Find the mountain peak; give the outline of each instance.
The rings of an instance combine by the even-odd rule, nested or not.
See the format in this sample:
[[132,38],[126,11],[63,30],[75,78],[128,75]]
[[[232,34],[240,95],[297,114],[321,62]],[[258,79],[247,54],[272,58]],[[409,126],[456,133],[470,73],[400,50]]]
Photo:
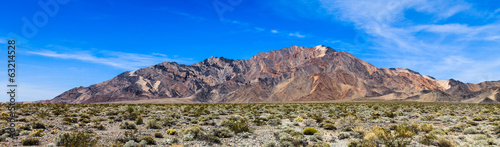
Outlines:
[[[454,101],[459,102],[464,100],[480,98],[485,95],[492,95],[495,90],[491,90],[491,86],[500,86],[500,81],[481,84],[465,84],[452,79],[448,81],[440,81],[406,68],[378,68],[346,52],[338,52],[329,47],[322,45],[312,47],[304,47],[294,46],[257,54],[249,60],[235,60],[212,56],[200,62],[190,65],[186,65],[167,62],[121,74],[110,80],[87,87],[80,87],[69,90],[51,100],[50,102],[75,103],[95,103],[125,101],[148,100],[161,101],[165,103],[179,102],[188,103],[206,102],[211,103],[226,103],[283,102],[367,99],[386,99],[430,101]],[[434,90],[437,94],[429,93]]]

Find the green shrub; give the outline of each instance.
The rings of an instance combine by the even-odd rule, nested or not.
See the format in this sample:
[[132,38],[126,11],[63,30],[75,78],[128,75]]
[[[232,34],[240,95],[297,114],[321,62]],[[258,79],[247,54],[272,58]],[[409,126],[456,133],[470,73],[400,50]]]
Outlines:
[[98,140],[101,138],[99,137],[92,137],[95,135],[85,133],[83,132],[74,132],[70,133],[66,133],[58,135],[54,140],[56,145],[59,146],[73,147],[88,146],[97,146]]
[[312,135],[319,132],[318,131],[318,130],[314,128],[310,128],[312,127],[308,128],[305,128],[303,131],[304,134],[307,135]]
[[293,121],[298,122],[302,122],[303,120],[304,119],[300,116],[299,116]]
[[434,135],[430,134],[431,135],[423,135],[421,138],[419,142],[422,144],[430,146],[431,145],[435,144],[434,142],[436,141],[434,140],[438,138]]
[[137,129],[136,125],[133,123],[129,122],[125,122],[121,124],[120,125],[120,129]]
[[29,146],[40,145],[40,139],[36,137],[27,137],[25,139],[24,137],[21,141],[21,144],[24,146]]
[[140,145],[138,143],[133,140],[129,140],[129,141],[125,143],[126,144],[122,146],[124,147],[137,147]]
[[420,131],[422,131],[428,133],[434,129],[432,124],[422,124],[420,127]]
[[443,137],[438,137],[436,140],[434,145],[435,145],[439,147],[452,147],[456,145],[451,141]]
[[246,132],[250,132],[250,127],[247,119],[241,117],[237,117],[233,116],[229,118],[228,119],[228,120],[223,121],[221,124],[221,126],[224,126],[230,128],[233,132],[237,134],[237,133]]
[[463,130],[464,135],[465,134],[477,134],[478,133],[477,129],[473,128],[474,127],[470,127]]
[[155,138],[163,138],[163,134],[159,132],[157,132],[154,134]]
[[220,138],[228,138],[234,136],[234,133],[229,129],[224,127],[222,128],[215,128],[210,131],[211,133],[209,134],[212,134]]
[[343,132],[339,134],[338,137],[340,140],[346,139],[350,138],[350,137],[349,133]]
[[43,131],[43,129],[36,129],[34,130],[30,133],[28,134],[31,136],[41,137],[44,136],[44,133],[42,133]]
[[141,116],[140,116],[135,120],[135,124],[138,125],[144,124],[143,120]]
[[161,129],[162,126],[155,120],[157,119],[152,119],[154,120],[149,120],[146,125],[146,128],[151,129]]
[[265,143],[264,146],[265,147],[277,147],[276,142],[272,141],[269,141]]
[[166,132],[168,135],[175,135],[177,133],[175,129],[167,129]]
[[41,122],[37,121],[35,122],[33,122],[31,126],[32,126],[33,129],[46,129],[45,125]]
[[320,127],[321,127],[327,130],[336,130],[337,128],[335,124],[336,123],[331,120],[326,120],[324,121],[321,123],[320,122]]
[[188,141],[190,141],[194,139],[203,139],[203,138],[205,135],[205,133],[201,127],[197,125],[193,125],[195,126],[190,126],[183,130],[181,132],[183,139],[183,140]]
[[378,143],[373,140],[360,140],[358,141],[352,141],[347,144],[348,147],[375,147],[379,146],[376,144]]
[[146,141],[147,145],[156,145],[156,143],[153,137],[149,135],[145,136],[144,136],[139,139],[139,141]]

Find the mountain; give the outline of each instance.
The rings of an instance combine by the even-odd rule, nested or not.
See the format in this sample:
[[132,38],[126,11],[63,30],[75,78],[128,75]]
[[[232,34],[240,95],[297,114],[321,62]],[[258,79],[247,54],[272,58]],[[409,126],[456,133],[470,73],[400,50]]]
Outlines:
[[398,68],[378,68],[344,51],[336,51],[331,48],[321,45],[314,47],[302,47],[294,46],[264,53],[259,53],[248,60],[234,60],[221,57],[211,57],[201,62],[190,65],[178,64],[174,62],[166,62],[129,72],[125,72],[107,81],[86,87],[77,87],[63,93],[51,100],[43,101],[43,103],[107,103],[111,102],[152,103],[246,103],[279,102],[320,101],[345,100],[400,100],[434,102],[442,101],[453,102],[468,102],[477,103],[484,102],[493,103],[500,102],[500,81],[490,81],[477,84],[465,83],[453,79],[441,81],[408,69]]

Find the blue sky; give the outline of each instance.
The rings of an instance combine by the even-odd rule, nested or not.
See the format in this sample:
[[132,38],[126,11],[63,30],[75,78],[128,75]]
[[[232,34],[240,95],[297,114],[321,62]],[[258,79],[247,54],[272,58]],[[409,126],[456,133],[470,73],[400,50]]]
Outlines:
[[[337,50],[346,51],[380,68],[400,67],[408,68],[441,80],[453,78],[466,82],[476,83],[489,80],[500,80],[500,3],[492,0],[470,1],[430,0],[349,0],[225,0],[139,1],[125,0],[120,2],[111,0],[42,0],[38,1],[18,0],[16,1],[4,1],[1,8],[0,41],[4,54],[7,48],[6,40],[14,38],[18,41],[17,55],[18,95],[20,101],[50,99],[71,88],[90,85],[105,81],[123,72],[149,66],[166,61],[188,64],[199,62],[211,56],[221,56],[233,59],[247,59],[259,52],[266,52],[296,45],[301,46],[315,46],[323,44]],[[0,72],[7,79],[6,70]],[[2,59],[7,60],[6,54]]]

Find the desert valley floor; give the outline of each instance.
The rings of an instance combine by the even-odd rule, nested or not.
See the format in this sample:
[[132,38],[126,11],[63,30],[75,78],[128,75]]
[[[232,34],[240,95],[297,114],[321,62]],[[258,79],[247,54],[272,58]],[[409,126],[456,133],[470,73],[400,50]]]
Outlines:
[[7,106],[3,103],[0,116],[2,125],[0,140],[0,146],[115,146],[119,147],[146,146],[257,146],[274,147],[305,146],[309,147],[350,146],[500,146],[500,104],[434,103],[400,102],[344,102],[342,103],[307,103],[253,104],[18,104],[17,112],[15,138],[10,138],[5,127],[9,118]]

